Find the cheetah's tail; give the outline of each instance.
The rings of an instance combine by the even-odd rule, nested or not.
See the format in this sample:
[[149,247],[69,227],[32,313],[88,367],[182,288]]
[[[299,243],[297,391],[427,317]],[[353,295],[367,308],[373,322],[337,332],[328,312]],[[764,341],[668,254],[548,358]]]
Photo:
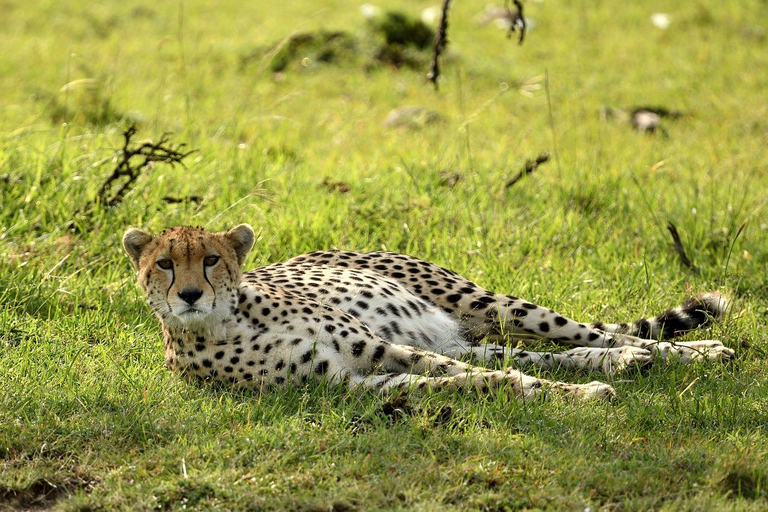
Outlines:
[[730,304],[728,298],[717,292],[710,292],[696,295],[685,301],[681,306],[669,309],[657,316],[650,318],[642,318],[632,323],[606,324],[598,321],[590,326],[605,332],[627,334],[646,339],[669,339],[683,334],[694,329],[706,326],[713,320],[721,320]]

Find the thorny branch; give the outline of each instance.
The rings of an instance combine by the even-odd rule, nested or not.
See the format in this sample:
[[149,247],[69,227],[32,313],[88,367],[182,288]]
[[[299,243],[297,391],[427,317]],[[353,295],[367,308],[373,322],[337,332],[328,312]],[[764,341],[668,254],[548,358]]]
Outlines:
[[[175,145],[170,143],[169,133],[163,134],[157,143],[145,142],[137,146],[132,147],[132,139],[137,130],[134,124],[123,132],[124,141],[123,146],[115,155],[116,165],[111,175],[107,178],[98,191],[95,203],[103,206],[114,207],[121,203],[125,195],[144,170],[150,167],[156,162],[168,163],[172,166],[179,164],[183,166],[183,159],[196,151],[185,151],[186,143]],[[120,181],[124,177],[125,181],[119,186]]]
[[508,189],[517,183],[523,176],[528,175],[538,168],[538,166],[546,162],[550,159],[549,153],[545,152],[539,155],[535,160],[527,160],[524,167],[516,176],[512,178],[506,183],[505,188]]
[[670,221],[668,221],[667,227],[673,239],[675,249],[678,254],[682,263],[687,267],[692,270],[697,270],[696,266],[691,262],[686,253],[679,235],[675,225]]

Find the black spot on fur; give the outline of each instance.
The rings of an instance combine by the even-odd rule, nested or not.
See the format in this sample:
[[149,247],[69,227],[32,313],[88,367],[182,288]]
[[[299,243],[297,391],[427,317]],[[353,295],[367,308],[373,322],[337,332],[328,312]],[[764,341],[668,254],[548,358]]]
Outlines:
[[[671,338],[684,333],[688,329],[689,324],[683,320],[683,317],[673,310],[667,310],[656,319],[657,322],[663,325],[662,334],[662,338]],[[704,314],[703,310],[696,313]]]
[[469,304],[470,309],[477,310],[484,309],[488,307],[488,303],[478,300],[473,301]]
[[366,346],[366,342],[363,340],[359,340],[361,341],[356,342],[351,345],[351,351],[353,356],[358,357],[362,354]]
[[371,362],[375,364],[379,362],[383,357],[386,349],[384,345],[378,345],[374,351],[371,357]]
[[652,332],[652,327],[650,322],[645,319],[636,321],[636,331],[635,336],[642,338],[647,338],[651,336]]
[[390,303],[389,302],[386,306],[387,310],[389,310],[391,314],[395,316],[396,317],[401,317],[401,314],[398,308],[394,304]]

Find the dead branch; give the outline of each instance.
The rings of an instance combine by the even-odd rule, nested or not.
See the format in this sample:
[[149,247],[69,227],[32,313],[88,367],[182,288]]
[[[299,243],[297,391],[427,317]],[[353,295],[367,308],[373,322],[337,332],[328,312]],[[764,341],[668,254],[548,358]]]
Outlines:
[[697,270],[696,266],[691,262],[686,253],[679,235],[675,225],[670,221],[668,221],[667,227],[673,239],[675,249],[682,263],[687,267],[692,270]]
[[444,0],[443,4],[440,24],[436,32],[433,47],[433,57],[431,70],[427,75],[429,80],[433,83],[435,90],[438,90],[438,78],[440,74],[439,62],[439,58],[443,52],[447,43],[447,37],[448,15],[451,0]]
[[[102,206],[115,207],[120,203],[143,171],[149,168],[156,162],[169,164],[173,166],[179,164],[183,166],[183,159],[196,151],[185,151],[186,143],[175,145],[170,143],[170,133],[163,134],[157,143],[147,142],[132,147],[132,139],[137,130],[134,124],[123,132],[124,142],[123,147],[116,152],[114,157],[116,164],[111,175],[104,182],[98,191],[95,203]],[[121,179],[125,180],[120,184]]]
[[535,160],[527,160],[523,168],[518,174],[512,178],[506,183],[505,188],[508,189],[517,183],[524,176],[528,175],[535,171],[538,167],[540,165],[546,162],[550,159],[549,153],[545,152],[539,155]]

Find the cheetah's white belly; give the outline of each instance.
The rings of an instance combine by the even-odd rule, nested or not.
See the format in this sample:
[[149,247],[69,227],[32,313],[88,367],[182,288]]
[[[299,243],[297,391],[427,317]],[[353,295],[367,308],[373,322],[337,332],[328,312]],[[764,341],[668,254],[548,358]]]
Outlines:
[[284,286],[288,284],[296,285],[301,294],[339,309],[356,317],[380,337],[393,343],[412,346],[441,353],[447,353],[468,345],[456,320],[438,307],[414,295],[398,282],[371,271],[312,265],[287,267],[272,265],[249,273],[262,279],[266,276],[273,284]]
[[[392,296],[384,296],[373,290],[353,289],[353,301],[344,301],[336,307],[355,316],[379,336],[394,343],[413,346],[441,353],[447,352],[468,345],[462,335],[458,322],[445,312],[433,305],[415,296],[405,289],[399,290]],[[373,292],[373,298],[366,298],[361,295],[362,291]],[[320,300],[326,303],[333,297],[332,293]],[[359,305],[363,300],[369,307],[363,310]]]

